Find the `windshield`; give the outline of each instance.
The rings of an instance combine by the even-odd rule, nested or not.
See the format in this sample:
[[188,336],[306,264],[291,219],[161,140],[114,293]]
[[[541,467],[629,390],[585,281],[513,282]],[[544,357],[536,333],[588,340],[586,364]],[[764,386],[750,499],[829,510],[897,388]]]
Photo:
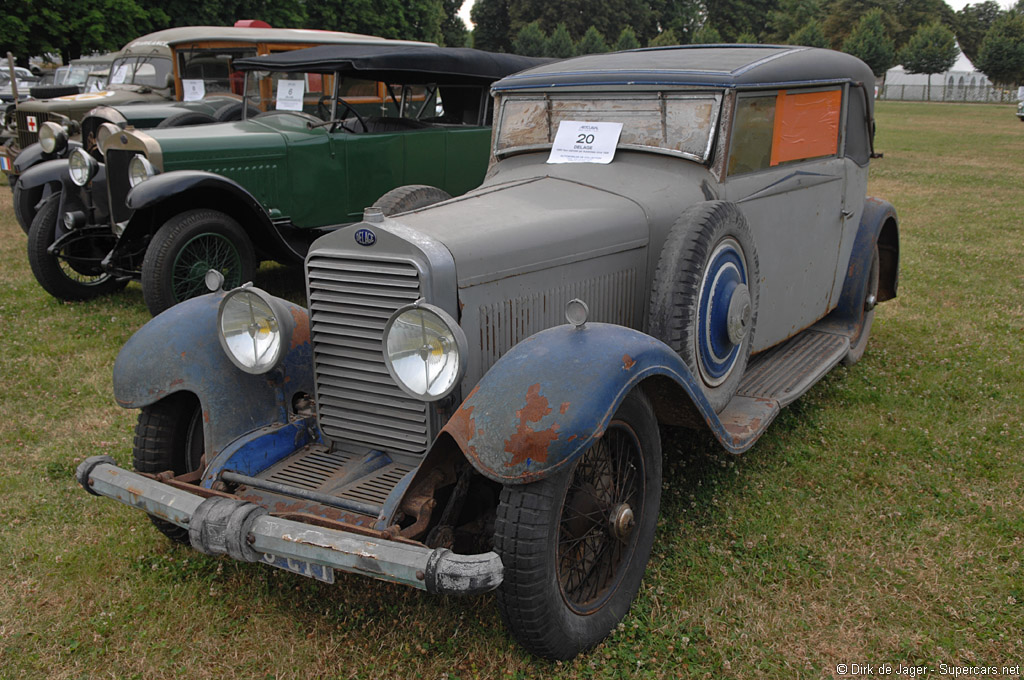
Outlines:
[[85,83],[90,73],[94,70],[105,69],[105,67],[98,65],[94,66],[82,65],[71,65],[65,75],[64,78],[60,84],[73,85],[81,85]]
[[165,57],[149,56],[123,58],[115,60],[110,68],[110,85],[125,84],[144,85],[159,88],[164,88],[168,86],[168,78],[171,73],[171,60]]
[[629,94],[584,94],[509,96],[502,101],[498,126],[495,136],[495,154],[501,156],[517,152],[550,148],[561,121],[618,122],[623,124],[617,148],[631,148],[670,154],[705,163],[710,155],[722,95],[706,93],[682,94],[642,93]]
[[184,100],[198,99],[210,94],[232,93],[238,95],[242,95],[243,75],[233,70],[232,64],[235,59],[256,56],[256,46],[229,48],[193,47],[177,48],[176,53],[179,74],[182,81],[183,95]]
[[[315,73],[289,73],[259,71],[247,73],[245,97],[251,111],[291,111],[309,114],[325,122],[332,120],[332,101],[334,92],[334,75]],[[424,85],[388,85],[368,80],[342,78],[338,88],[338,104],[333,113],[333,119],[341,120],[376,117],[419,119],[435,115],[435,88]],[[350,127],[362,128],[362,124]]]

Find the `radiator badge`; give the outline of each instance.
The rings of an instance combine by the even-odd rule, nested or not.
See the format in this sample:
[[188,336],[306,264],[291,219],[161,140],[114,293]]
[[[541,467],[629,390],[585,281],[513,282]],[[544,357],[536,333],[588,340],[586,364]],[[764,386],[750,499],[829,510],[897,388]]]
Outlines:
[[357,229],[354,234],[355,241],[360,245],[365,246],[371,246],[375,244],[376,240],[376,235],[372,230],[365,228]]

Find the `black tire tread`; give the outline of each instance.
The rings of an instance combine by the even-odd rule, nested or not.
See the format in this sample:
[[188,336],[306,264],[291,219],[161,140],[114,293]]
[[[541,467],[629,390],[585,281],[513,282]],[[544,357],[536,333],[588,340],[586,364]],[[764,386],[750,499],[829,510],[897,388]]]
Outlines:
[[[659,339],[676,351],[698,379],[695,345],[697,301],[704,268],[716,242],[716,225],[729,223],[749,245],[744,249],[747,262],[752,311],[750,338],[746,345],[747,356],[740,357],[740,367],[746,365],[756,328],[758,304],[758,257],[748,225],[739,210],[734,204],[723,201],[706,201],[693,206],[682,213],[670,232],[663,247],[653,279],[649,312],[649,334]],[[721,411],[730,399],[718,397],[705,391],[716,411]],[[726,382],[738,385],[741,374]]]
[[[171,284],[166,280],[173,265],[174,254],[181,245],[181,241],[186,240],[191,236],[209,232],[219,228],[221,233],[227,236],[237,248],[241,263],[241,283],[251,281],[255,270],[256,262],[254,247],[242,227],[230,216],[215,210],[201,208],[186,211],[172,217],[156,232],[143,259],[141,278],[145,303],[154,316],[176,304]],[[212,227],[199,226],[205,219],[214,223]],[[189,234],[189,230],[195,230],[196,234]]]
[[43,197],[44,187],[34,187],[30,189],[24,189],[17,180],[12,188],[13,196],[13,210],[16,220],[26,235],[29,233],[32,221],[36,214],[35,207]]
[[[498,607],[505,626],[526,650],[543,658],[567,660],[599,643],[600,639],[581,642],[559,626],[558,616],[553,615],[565,607],[558,593],[552,594],[549,587],[552,582],[550,533],[559,516],[566,483],[573,466],[527,485],[505,485],[502,490],[495,523],[494,548],[502,558],[505,578],[497,591]],[[653,541],[660,496],[661,462],[660,437],[652,406],[641,389],[633,389],[619,409],[631,409],[643,414],[636,426],[647,431],[637,433],[640,438],[651,442],[648,462],[657,485],[648,491],[653,499],[646,519],[650,532],[649,541]],[[642,541],[634,555],[642,575],[651,547]],[[581,619],[593,621],[614,607],[609,603],[604,609]],[[635,588],[621,615],[627,611],[635,594]],[[604,638],[610,629],[599,634]],[[624,594],[630,586],[623,586]]]
[[37,281],[44,290],[55,298],[66,301],[85,301],[123,289],[128,281],[107,277],[94,284],[88,285],[76,282],[67,278],[53,256],[48,254],[47,249],[54,242],[59,209],[60,193],[48,197],[33,220],[28,234],[27,251],[30,268]]
[[[186,472],[184,460],[176,461],[172,459],[175,451],[185,451],[183,427],[187,429],[188,419],[182,425],[183,415],[195,401],[190,401],[191,395],[176,395],[141,409],[135,428],[133,443],[133,466],[136,471],[151,474],[156,474],[170,470],[178,474]],[[149,515],[151,521],[157,529],[173,541],[186,545],[190,545],[188,530],[156,517]]]
[[426,207],[451,198],[450,194],[436,187],[428,185],[404,185],[388,191],[375,201],[371,207],[381,208],[386,216],[390,216],[400,213]]

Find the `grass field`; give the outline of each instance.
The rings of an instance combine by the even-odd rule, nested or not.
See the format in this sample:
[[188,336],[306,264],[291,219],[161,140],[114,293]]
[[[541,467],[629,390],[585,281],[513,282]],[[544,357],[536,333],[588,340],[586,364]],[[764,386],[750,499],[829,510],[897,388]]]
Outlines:
[[[129,465],[134,414],[114,406],[110,371],[118,349],[148,318],[137,284],[114,297],[83,304],[60,304],[37,287],[25,259],[26,239],[12,217],[10,192],[0,189],[0,413],[0,678],[593,678],[814,678],[835,676],[837,664],[925,665],[937,676],[941,667],[1024,665],[1024,361],[1024,129],[1007,106],[879,103],[877,149],[886,155],[871,168],[871,193],[893,201],[901,218],[901,279],[898,299],[880,306],[866,357],[855,367],[838,369],[783,414],[751,452],[735,460],[719,454],[705,439],[666,431],[666,480],[657,542],[639,599],[618,631],[597,650],[570,663],[554,664],[528,657],[505,635],[492,597],[446,599],[341,573],[332,587],[261,566],[208,557],[166,541],[139,512],[85,494],[71,477],[78,461],[103,452]],[[271,290],[283,278],[271,271]]]

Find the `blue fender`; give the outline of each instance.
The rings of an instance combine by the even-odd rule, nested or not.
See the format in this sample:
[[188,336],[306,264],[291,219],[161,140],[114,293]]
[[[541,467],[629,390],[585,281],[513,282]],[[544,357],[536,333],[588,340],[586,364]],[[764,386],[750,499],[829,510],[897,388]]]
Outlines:
[[166,397],[181,392],[190,392],[198,398],[202,409],[207,457],[212,460],[233,441],[254,430],[290,423],[292,396],[300,392],[314,394],[308,313],[305,309],[284,301],[296,322],[291,347],[280,366],[261,376],[244,373],[231,362],[219,343],[217,327],[218,304],[225,293],[214,293],[187,300],[156,316],[135,333],[120,351],[113,369],[114,396],[118,404],[126,408],[139,408],[153,404]]
[[14,172],[19,174],[24,173],[42,163],[52,160],[65,159],[77,148],[82,146],[81,142],[75,141],[68,141],[67,145],[61,152],[52,154],[44,151],[38,142],[32,144],[22,149],[13,163]]
[[126,197],[126,205],[135,212],[120,240],[129,241],[134,234],[158,228],[148,217],[151,211],[168,212],[161,207],[168,202],[172,202],[172,215],[190,207],[205,206],[229,213],[247,230],[254,243],[265,252],[273,253],[275,260],[282,261],[293,260],[300,263],[304,258],[306,252],[299,252],[283,237],[258,199],[236,181],[211,172],[195,170],[181,170],[160,174],[150,178],[131,189]]
[[471,464],[485,477],[503,484],[525,484],[554,473],[586,451],[602,435],[625,395],[646,379],[661,375],[668,378],[680,389],[673,399],[689,400],[716,437],[730,451],[745,450],[764,429],[757,431],[751,439],[737,442],[734,434],[728,431],[703,395],[702,389],[678,354],[663,342],[641,332],[612,324],[588,323],[580,329],[567,324],[542,331],[520,342],[496,362],[469,394],[442,430],[454,440]]
[[865,203],[847,270],[842,291],[836,308],[818,326],[827,326],[830,330],[853,336],[865,318],[864,302],[867,290],[869,270],[875,244],[879,243],[880,255],[879,290],[878,301],[895,298],[898,285],[898,222],[895,209],[888,201],[869,197]]

